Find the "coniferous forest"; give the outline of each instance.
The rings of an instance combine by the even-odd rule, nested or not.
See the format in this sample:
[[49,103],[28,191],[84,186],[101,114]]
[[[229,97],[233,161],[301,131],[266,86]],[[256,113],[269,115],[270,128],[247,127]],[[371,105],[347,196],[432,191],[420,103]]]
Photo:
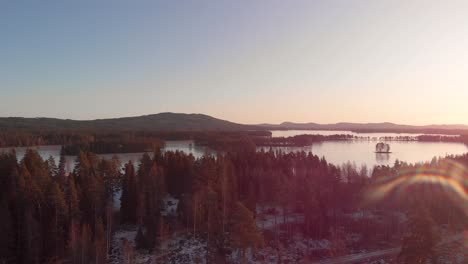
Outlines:
[[[65,172],[64,155],[56,162],[52,157],[44,161],[35,150],[28,150],[22,159],[18,161],[14,152],[0,154],[0,208],[2,235],[0,239],[0,260],[4,263],[108,263],[113,252],[117,250],[112,238],[119,230],[131,227],[138,231],[132,241],[123,240],[120,259],[121,263],[133,263],[138,251],[156,255],[166,241],[175,236],[198,239],[206,244],[206,250],[198,261],[209,263],[244,262],[253,258],[262,259],[258,252],[269,246],[278,252],[297,236],[312,239],[326,239],[331,244],[320,251],[301,256],[301,260],[344,255],[358,248],[385,242],[384,246],[403,244],[399,258],[404,263],[418,263],[423,260],[436,259],[439,253],[437,245],[441,242],[440,225],[456,234],[466,226],[466,204],[443,188],[434,188],[429,184],[407,186],[408,190],[394,189],[382,196],[386,181],[392,183],[388,175],[399,175],[402,179],[407,171],[445,167],[448,161],[468,165],[468,156],[456,156],[417,166],[398,162],[393,166],[374,167],[369,178],[367,167],[359,168],[350,163],[338,167],[310,153],[286,153],[270,151],[242,151],[203,156],[197,159],[180,151],[145,153],[139,162],[123,164],[116,158],[105,160],[90,152],[79,152],[73,172]],[[360,235],[359,243],[349,244],[346,235],[350,233]],[[349,217],[360,212],[372,212],[379,217]],[[457,187],[466,192],[466,183]],[[402,215],[408,217],[408,221],[399,221]],[[160,261],[170,261],[168,255]]]

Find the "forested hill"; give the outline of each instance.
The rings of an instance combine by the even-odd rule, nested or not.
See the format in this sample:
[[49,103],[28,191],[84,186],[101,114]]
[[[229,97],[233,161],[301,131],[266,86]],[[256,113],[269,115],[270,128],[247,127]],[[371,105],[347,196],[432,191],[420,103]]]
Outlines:
[[260,127],[239,124],[215,118],[207,115],[199,114],[165,113],[157,114],[132,117],[128,117],[108,119],[86,120],[82,121],[78,120],[47,118],[32,118],[10,117],[0,118],[0,130],[59,130],[63,129],[68,130],[116,130],[120,131],[125,130],[181,131],[241,131],[258,129]]
[[270,124],[248,125],[236,123],[202,114],[196,114],[174,113],[167,112],[163,113],[142,116],[89,120],[73,120],[67,119],[43,118],[0,117],[0,130],[7,131],[38,131],[51,130],[56,132],[61,130],[76,131],[84,130],[91,131],[102,131],[108,130],[113,132],[134,130],[163,131],[238,131],[261,130],[285,130],[289,129],[308,130],[332,130],[364,132],[422,133],[429,134],[433,133],[438,134],[468,134],[468,125],[428,125],[424,126],[404,125],[385,122],[383,123],[343,123],[329,124],[284,122],[280,124]]

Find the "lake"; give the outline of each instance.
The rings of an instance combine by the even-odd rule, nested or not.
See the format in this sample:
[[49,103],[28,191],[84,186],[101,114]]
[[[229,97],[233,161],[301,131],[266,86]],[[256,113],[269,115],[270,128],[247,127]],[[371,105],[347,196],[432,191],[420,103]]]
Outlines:
[[[354,163],[358,166],[364,164],[371,168],[376,165],[393,165],[396,159],[410,163],[429,161],[434,157],[444,157],[447,155],[459,155],[468,152],[468,146],[462,143],[444,142],[415,142],[395,141],[389,142],[392,153],[386,154],[378,154],[374,153],[377,141],[367,140],[353,140],[351,141],[332,141],[318,142],[306,147],[273,147],[274,151],[280,149],[286,152],[297,151],[302,151],[311,152],[316,155],[325,157],[327,161],[336,165],[341,165],[349,161]],[[173,151],[178,150],[186,153],[190,153],[197,158],[202,156],[206,153],[215,153],[206,147],[197,145],[193,141],[187,140],[185,141],[166,141],[166,145],[163,151]],[[36,149],[45,160],[52,155],[58,163],[60,151],[60,146],[39,146],[30,148]],[[126,163],[130,160],[137,164],[143,153],[120,153],[116,154],[101,154],[97,156],[105,158],[110,158],[115,155],[120,159],[122,165]],[[66,170],[71,171],[75,165],[76,156],[67,156]],[[23,157],[27,147],[17,147],[16,149],[18,160]],[[401,136],[407,134],[385,133],[379,133],[375,136]],[[272,131],[276,135],[284,132],[295,133],[297,132],[291,131]],[[0,152],[9,150],[12,148],[0,148]],[[316,131],[324,135],[331,132]],[[374,134],[372,133],[360,133],[359,135]],[[302,134],[308,131],[301,131]],[[263,149],[259,146],[258,150]]]
[[[351,141],[329,141],[314,143],[312,145],[303,147],[272,147],[273,150],[281,150],[287,152],[296,152],[301,151],[310,152],[321,157],[325,157],[327,161],[336,165],[341,165],[349,161],[354,163],[358,166],[365,164],[369,169],[376,165],[393,165],[397,159],[403,161],[410,163],[429,161],[434,157],[444,157],[448,155],[458,155],[468,152],[468,148],[465,144],[448,142],[419,142],[413,141],[409,142],[401,141],[394,141],[389,143],[391,148],[391,154],[374,153],[375,149],[376,141],[360,140],[355,140]],[[262,149],[260,146],[258,150]],[[262,148],[268,150],[269,148]]]
[[[389,141],[392,153],[386,154],[381,154],[374,153],[376,144],[381,137],[415,137],[424,134],[400,133],[359,133],[348,131],[310,130],[272,130],[272,137],[287,137],[306,134],[309,135],[325,135],[346,134],[361,137],[367,137],[371,140],[332,141],[318,142],[309,146],[301,147],[273,147],[274,150],[281,150],[286,152],[299,151],[311,152],[316,155],[325,157],[328,162],[338,165],[341,165],[349,161],[359,166],[365,164],[369,169],[376,165],[393,165],[396,160],[404,161],[410,163],[415,163],[429,161],[436,157],[444,157],[448,155],[459,155],[468,152],[468,146],[462,143],[450,142]],[[443,136],[453,136],[451,135],[440,135]],[[258,150],[263,149],[259,147]]]

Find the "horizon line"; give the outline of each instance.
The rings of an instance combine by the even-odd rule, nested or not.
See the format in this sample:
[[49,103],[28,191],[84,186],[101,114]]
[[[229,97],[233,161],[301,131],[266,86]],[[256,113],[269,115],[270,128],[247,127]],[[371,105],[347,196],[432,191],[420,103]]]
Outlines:
[[331,123],[319,123],[312,121],[301,122],[289,121],[284,121],[277,123],[261,122],[253,124],[230,121],[230,120],[213,116],[208,114],[202,113],[195,113],[175,112],[165,111],[167,112],[162,112],[150,114],[145,114],[129,116],[123,116],[102,118],[88,119],[82,119],[62,118],[56,117],[38,116],[34,117],[18,116],[0,116],[3,119],[12,118],[35,119],[55,119],[59,120],[80,121],[94,121],[114,119],[131,118],[135,118],[149,116],[159,115],[163,114],[196,115],[201,115],[233,123],[244,125],[249,125],[256,126],[260,125],[265,126],[271,125],[276,127],[285,123],[289,123],[297,125],[305,125],[309,124],[322,125],[352,124],[361,124],[365,125],[378,124],[387,124],[405,126],[423,127],[432,126],[466,126],[468,130],[468,124],[454,123],[450,124],[444,123],[434,123],[421,125],[409,124],[398,123],[385,121],[377,122],[361,122],[343,121]]

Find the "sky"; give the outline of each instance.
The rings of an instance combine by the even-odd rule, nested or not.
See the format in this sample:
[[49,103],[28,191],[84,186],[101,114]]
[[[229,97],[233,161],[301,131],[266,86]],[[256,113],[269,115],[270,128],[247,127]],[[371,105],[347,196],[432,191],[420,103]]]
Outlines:
[[343,122],[392,122],[406,124],[468,124],[468,1],[433,1],[329,0],[325,1],[239,0],[234,1],[214,0],[173,1],[113,0],[47,1],[0,0],[0,116],[46,117],[88,119],[134,116],[164,112],[202,113],[240,123],[278,123],[283,121],[328,123]]

